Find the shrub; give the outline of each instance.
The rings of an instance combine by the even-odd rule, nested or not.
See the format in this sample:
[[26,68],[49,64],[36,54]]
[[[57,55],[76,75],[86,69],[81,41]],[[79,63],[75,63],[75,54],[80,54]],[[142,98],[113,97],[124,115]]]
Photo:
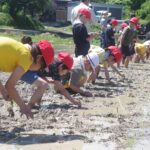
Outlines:
[[9,13],[10,8],[9,5],[5,4],[6,5],[1,5],[1,11],[5,13]]
[[6,13],[1,13],[0,11],[0,25],[9,26],[13,26],[14,25],[14,21],[12,17],[8,14]]
[[15,19],[15,26],[18,28],[27,29],[40,30],[44,29],[44,27],[39,21],[34,18],[33,18],[30,16],[26,16],[18,15]]

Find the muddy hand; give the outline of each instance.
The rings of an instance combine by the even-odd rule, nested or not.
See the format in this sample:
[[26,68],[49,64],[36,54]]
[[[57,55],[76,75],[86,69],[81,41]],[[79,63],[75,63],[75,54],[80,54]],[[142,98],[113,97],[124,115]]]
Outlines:
[[24,113],[26,115],[27,119],[32,118],[33,118],[33,115],[30,108],[28,106],[24,105],[25,106],[21,107],[20,111],[21,113],[21,117]]
[[6,101],[10,101],[11,99],[6,89],[4,87],[1,91],[1,93],[3,97]]
[[108,84],[112,84],[113,86],[114,82],[112,80],[108,80]]
[[74,100],[73,104],[76,105],[78,105],[78,107],[81,107],[81,102],[80,101],[76,101]]
[[125,79],[125,75],[123,74],[121,74],[121,76],[124,80]]
[[11,103],[10,101],[9,105],[7,109],[9,118],[10,117],[14,117],[15,115],[13,109],[13,101],[11,99]]
[[91,92],[85,91],[84,91],[82,95],[84,96],[91,97],[93,96]]

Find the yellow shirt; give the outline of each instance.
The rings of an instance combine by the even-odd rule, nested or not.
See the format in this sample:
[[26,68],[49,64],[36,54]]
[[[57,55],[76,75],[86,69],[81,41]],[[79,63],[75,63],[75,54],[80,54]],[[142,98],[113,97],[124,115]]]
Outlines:
[[135,43],[135,48],[136,52],[140,55],[144,55],[145,53],[145,48],[144,44],[139,43]]
[[6,72],[10,72],[14,71],[17,66],[21,66],[24,70],[25,71],[27,71],[32,63],[32,59],[31,54],[29,49],[27,48],[21,43],[15,40],[5,37],[0,37],[0,71]]
[[89,52],[93,52],[97,54],[99,57],[100,64],[98,64],[102,67],[106,66],[107,68],[107,64],[105,60],[104,62],[105,50],[104,49],[100,47],[95,45],[91,45]]

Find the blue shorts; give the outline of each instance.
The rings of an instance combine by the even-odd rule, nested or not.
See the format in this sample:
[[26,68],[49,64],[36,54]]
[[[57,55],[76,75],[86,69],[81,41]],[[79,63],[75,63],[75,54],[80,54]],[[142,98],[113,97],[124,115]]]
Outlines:
[[20,81],[21,80],[29,84],[31,84],[38,79],[39,76],[38,76],[36,71],[28,71],[21,77]]

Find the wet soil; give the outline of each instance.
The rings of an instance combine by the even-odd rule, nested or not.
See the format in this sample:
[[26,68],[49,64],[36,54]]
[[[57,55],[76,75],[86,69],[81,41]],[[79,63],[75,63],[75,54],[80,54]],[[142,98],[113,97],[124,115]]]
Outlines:
[[[109,84],[104,78],[103,71],[99,76],[95,84],[87,84],[84,88],[92,92],[94,96],[89,98],[81,96],[80,94],[73,95],[74,97],[82,102],[82,108],[79,108],[71,104],[62,96],[56,93],[52,85],[49,88],[45,93],[42,99],[41,107],[32,110],[34,114],[34,119],[27,120],[25,116],[21,116],[18,108],[15,104],[11,104],[1,99],[0,97],[0,150],[11,149],[16,150],[20,149],[21,150],[36,150],[40,149],[47,150],[95,150],[100,149],[105,150],[148,150],[150,145],[149,139],[150,137],[150,92],[149,93],[150,85],[150,61],[148,61],[144,64],[141,63],[131,64],[128,69],[121,67],[121,71],[125,74],[126,78],[123,80],[110,70],[110,75],[112,78],[113,84]],[[25,102],[28,102],[35,88],[20,81],[17,85],[19,92]],[[4,81],[8,78],[8,74],[0,73],[0,79]],[[8,107],[12,107],[15,115],[8,113]]]

